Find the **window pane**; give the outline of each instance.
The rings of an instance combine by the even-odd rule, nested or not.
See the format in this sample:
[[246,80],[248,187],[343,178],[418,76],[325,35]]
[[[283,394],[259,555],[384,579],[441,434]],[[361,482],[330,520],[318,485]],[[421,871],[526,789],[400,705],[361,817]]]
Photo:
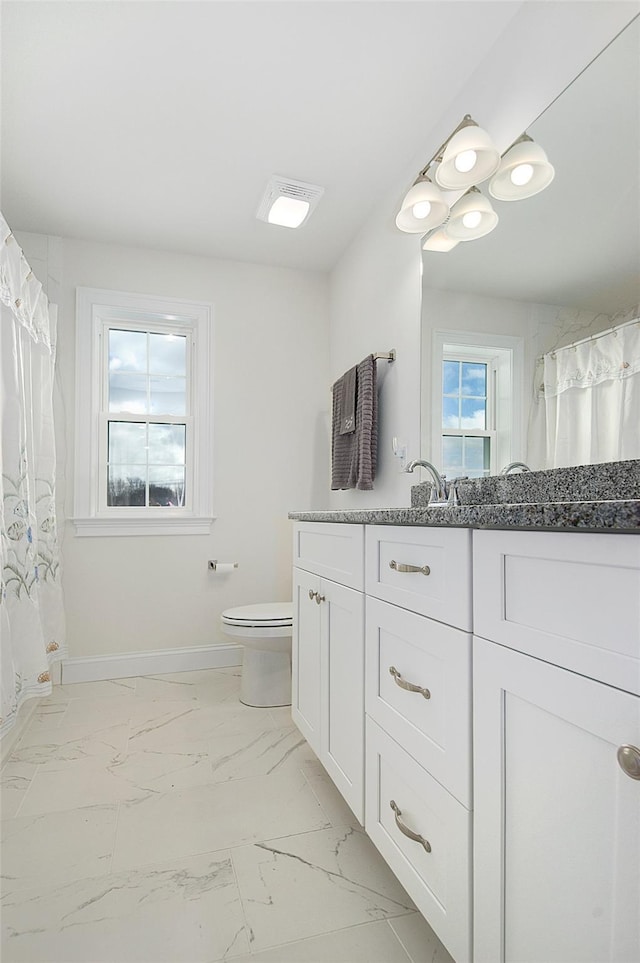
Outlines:
[[460,427],[484,430],[486,427],[486,401],[477,399],[463,399],[461,405],[461,416]]
[[108,481],[107,506],[145,506],[145,482],[144,477],[146,469],[141,465],[135,466],[110,466],[108,470]]
[[449,398],[443,397],[443,428],[460,428],[459,411],[459,402],[458,398]]
[[463,438],[460,436],[445,436],[443,438],[443,473],[450,475],[453,472],[460,475],[463,464],[463,459],[462,455],[463,449]]
[[186,379],[182,377],[150,377],[151,412],[159,414],[182,415],[186,414]]
[[109,412],[125,411],[136,414],[147,414],[147,375],[129,374],[117,372],[109,374]]
[[443,394],[459,394],[459,376],[460,362],[454,361],[443,361]]
[[481,476],[488,472],[490,465],[490,439],[487,437],[465,437],[464,456],[464,464],[465,472],[472,477]]
[[462,372],[461,393],[468,396],[470,395],[482,397],[486,396],[487,365],[478,363],[462,362]]
[[184,466],[186,460],[185,451],[186,427],[182,425],[149,424],[149,440],[148,459],[150,464],[170,466],[176,465]]
[[149,371],[153,374],[186,375],[186,337],[182,336],[159,334],[151,333],[149,340],[149,345],[150,356]]
[[147,372],[147,336],[145,332],[109,329],[109,371]]
[[108,422],[108,459],[111,465],[132,465],[145,466],[147,458],[146,424],[142,424],[123,422]]
[[185,484],[185,473],[184,468],[154,467],[149,469],[149,504],[153,507],[180,507],[184,506]]

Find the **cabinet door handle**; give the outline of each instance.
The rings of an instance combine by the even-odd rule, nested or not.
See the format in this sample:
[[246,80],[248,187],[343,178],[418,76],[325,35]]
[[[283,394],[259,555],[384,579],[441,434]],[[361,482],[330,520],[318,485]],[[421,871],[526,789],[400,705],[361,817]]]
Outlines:
[[326,600],[326,596],[321,596],[317,591],[315,594],[315,599],[317,604],[320,605],[321,603],[322,602]]
[[431,845],[423,836],[409,829],[400,819],[402,813],[394,800],[390,800],[390,808],[394,811],[396,824],[399,830],[407,837],[419,843],[423,846],[427,853],[431,853]]
[[317,593],[314,590],[310,589],[309,590],[308,594],[310,599],[312,602]]
[[430,575],[430,568],[428,565],[420,566],[416,566],[402,563],[398,563],[394,560],[392,560],[388,563],[390,568],[400,573],[420,573],[426,576]]
[[640,781],[640,749],[635,746],[626,744],[619,747],[617,751],[617,758],[620,766],[629,777]]
[[389,672],[393,677],[396,684],[400,687],[408,691],[422,694],[425,699],[431,699],[430,690],[411,683],[404,680],[398,670],[393,666],[389,667]]

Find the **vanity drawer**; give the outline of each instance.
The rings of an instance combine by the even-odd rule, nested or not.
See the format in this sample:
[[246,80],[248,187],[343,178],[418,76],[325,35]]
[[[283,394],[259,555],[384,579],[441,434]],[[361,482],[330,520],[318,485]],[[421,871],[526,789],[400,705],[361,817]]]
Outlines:
[[474,634],[633,693],[640,693],[640,536],[616,534],[478,531],[474,533]]
[[[428,527],[366,526],[366,588],[367,594],[465,630],[471,630],[471,530]],[[404,568],[418,568],[417,573]]]
[[297,567],[347,586],[363,591],[364,585],[364,526],[338,523],[300,522],[294,524],[293,564]]
[[[367,718],[366,811],[366,829],[369,836],[438,936],[458,963],[471,960],[471,814],[371,719]],[[399,824],[428,840],[430,852],[421,843],[403,834]],[[392,801],[400,813],[393,812]]]
[[[471,634],[372,598],[366,598],[366,672],[365,689],[366,711],[382,727],[411,755],[467,807],[471,807]],[[428,695],[406,688],[406,683],[427,690]]]

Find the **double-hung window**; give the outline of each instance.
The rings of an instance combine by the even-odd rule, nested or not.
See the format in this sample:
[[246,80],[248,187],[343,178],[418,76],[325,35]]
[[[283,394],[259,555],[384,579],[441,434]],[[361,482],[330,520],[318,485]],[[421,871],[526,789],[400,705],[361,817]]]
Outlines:
[[423,419],[423,450],[431,452],[431,459],[448,479],[459,477],[481,477],[496,473],[510,461],[521,459],[523,442],[522,418],[524,391],[524,343],[522,338],[503,335],[444,330],[433,332],[431,341],[424,339],[423,376],[432,385],[429,399],[430,411]]
[[449,479],[457,476],[480,477],[491,474],[492,463],[495,459],[495,391],[496,369],[495,361],[460,356],[448,351],[442,360],[442,470]]
[[211,308],[207,305],[90,289],[77,289],[77,379],[75,513],[76,532],[81,535],[205,533],[211,529],[211,423],[210,398]]

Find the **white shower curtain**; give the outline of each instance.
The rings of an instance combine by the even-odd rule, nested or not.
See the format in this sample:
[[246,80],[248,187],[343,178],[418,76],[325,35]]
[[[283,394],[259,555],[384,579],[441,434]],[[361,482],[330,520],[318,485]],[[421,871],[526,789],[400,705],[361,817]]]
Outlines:
[[0,462],[1,470],[0,493],[1,574],[0,589],[0,736],[13,726],[18,708],[27,697],[47,695],[51,690],[50,665],[65,655],[60,560],[56,527],[53,386],[55,355],[55,314],[4,220],[0,214]]
[[533,406],[529,442],[529,461],[534,468],[551,468],[640,458],[640,319],[636,318],[604,333],[546,354],[537,372],[536,396]]

